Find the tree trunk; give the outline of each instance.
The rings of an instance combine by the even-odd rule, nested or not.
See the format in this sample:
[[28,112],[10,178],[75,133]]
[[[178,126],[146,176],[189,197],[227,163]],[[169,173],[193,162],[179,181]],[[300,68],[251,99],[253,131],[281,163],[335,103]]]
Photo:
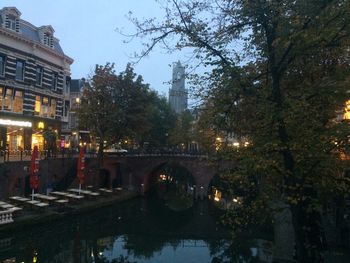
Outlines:
[[314,208],[311,199],[315,197],[315,191],[310,186],[308,189],[304,189],[304,194],[305,200],[301,201],[296,204],[291,206],[293,225],[296,239],[295,246],[296,255],[295,256],[298,262],[305,263],[320,263],[324,262],[322,251],[325,247],[325,241],[322,234],[321,215],[319,211]]

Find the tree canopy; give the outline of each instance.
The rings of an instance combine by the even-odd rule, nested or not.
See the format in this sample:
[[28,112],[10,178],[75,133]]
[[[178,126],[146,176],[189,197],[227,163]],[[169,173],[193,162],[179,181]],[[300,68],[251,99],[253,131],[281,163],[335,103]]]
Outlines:
[[[163,1],[165,16],[160,22],[155,19],[141,21],[132,19],[137,29],[136,36],[145,37],[145,49],[141,56],[146,55],[159,43],[175,49],[191,48],[197,58],[211,69],[210,76],[206,80],[206,91],[202,92],[205,103],[203,106],[212,127],[218,132],[223,131],[248,138],[251,146],[225,156],[240,161],[237,169],[227,177],[234,182],[246,182],[247,178],[260,183],[254,190],[260,194],[259,202],[266,199],[261,209],[270,209],[271,200],[281,200],[290,206],[296,241],[296,259],[302,262],[322,262],[320,238],[321,233],[320,206],[323,196],[345,195],[348,188],[349,179],[343,176],[349,164],[340,158],[348,146],[350,130],[348,123],[336,121],[348,97],[349,79],[350,1],[343,0],[308,1],[304,0],[289,1],[279,0],[236,1],[224,0],[213,1],[178,0]],[[257,208],[251,204],[250,209]]]

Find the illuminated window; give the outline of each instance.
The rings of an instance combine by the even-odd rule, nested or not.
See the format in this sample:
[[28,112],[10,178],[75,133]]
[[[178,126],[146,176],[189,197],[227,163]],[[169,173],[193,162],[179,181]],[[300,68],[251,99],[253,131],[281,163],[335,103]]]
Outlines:
[[40,96],[36,96],[35,105],[34,114],[36,115],[40,115],[41,107],[41,98]]
[[6,93],[5,95],[3,109],[8,111],[12,111],[12,106],[13,90],[11,89],[6,89]]
[[43,97],[42,102],[40,115],[44,117],[48,117],[49,105],[49,101],[48,97]]
[[16,90],[15,93],[15,95],[13,105],[13,112],[20,113],[24,112],[23,111],[23,92],[21,91]]
[[346,100],[345,106],[343,118],[345,120],[350,120],[350,100],[348,100],[347,102]]

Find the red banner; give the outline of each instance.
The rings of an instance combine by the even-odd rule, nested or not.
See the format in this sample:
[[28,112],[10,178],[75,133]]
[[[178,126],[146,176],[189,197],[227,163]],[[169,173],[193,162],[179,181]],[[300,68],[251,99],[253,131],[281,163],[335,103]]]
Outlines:
[[85,179],[84,168],[85,170],[85,165],[84,150],[82,146],[80,149],[78,160],[77,167],[77,175],[79,182],[79,184],[83,184]]
[[33,189],[38,189],[39,183],[38,170],[39,172],[39,166],[38,151],[38,147],[34,145],[34,149],[32,153],[30,171],[30,188]]

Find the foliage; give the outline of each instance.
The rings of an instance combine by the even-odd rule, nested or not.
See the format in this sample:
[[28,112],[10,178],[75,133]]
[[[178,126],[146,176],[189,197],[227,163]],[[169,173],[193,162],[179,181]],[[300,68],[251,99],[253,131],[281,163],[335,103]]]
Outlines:
[[165,19],[159,23],[153,19],[142,22],[132,19],[138,30],[136,36],[151,36],[143,55],[148,54],[156,44],[165,43],[169,46],[174,39],[168,36],[177,35],[176,48],[192,47],[196,56],[212,69],[208,89],[203,94],[209,128],[216,132],[231,133],[238,137],[249,138],[251,146],[224,156],[230,159],[239,160],[237,170],[229,176],[230,180],[245,181],[245,178],[254,178],[259,184],[254,188],[266,202],[264,207],[268,210],[274,200],[281,200],[290,205],[296,241],[296,258],[301,262],[321,262],[320,245],[321,226],[320,214],[321,196],[345,195],[348,188],[349,179],[343,177],[344,169],[348,168],[348,163],[340,158],[348,144],[350,131],[348,123],[336,121],[337,115],[348,98],[349,62],[350,2],[345,0],[315,1],[298,0],[294,1],[265,0],[253,1],[199,1],[191,0],[185,1],[169,0],[165,6]]
[[185,149],[189,143],[193,140],[193,134],[192,127],[193,117],[190,112],[191,111],[187,110],[178,115],[178,116],[175,123],[175,127],[171,131],[169,135],[169,139],[171,144],[179,149]]
[[166,143],[167,135],[172,127],[175,117],[164,99],[159,97],[154,91],[150,90],[148,84],[144,84],[141,76],[137,76],[129,63],[123,72],[116,74],[113,64],[108,63],[103,66],[97,64],[94,74],[88,81],[86,86],[84,87],[82,99],[78,111],[79,124],[81,128],[85,127],[90,131],[93,136],[99,140],[99,155],[101,159],[103,155],[103,149],[113,144],[127,141],[126,147],[136,146],[146,141],[150,142],[156,146]]

